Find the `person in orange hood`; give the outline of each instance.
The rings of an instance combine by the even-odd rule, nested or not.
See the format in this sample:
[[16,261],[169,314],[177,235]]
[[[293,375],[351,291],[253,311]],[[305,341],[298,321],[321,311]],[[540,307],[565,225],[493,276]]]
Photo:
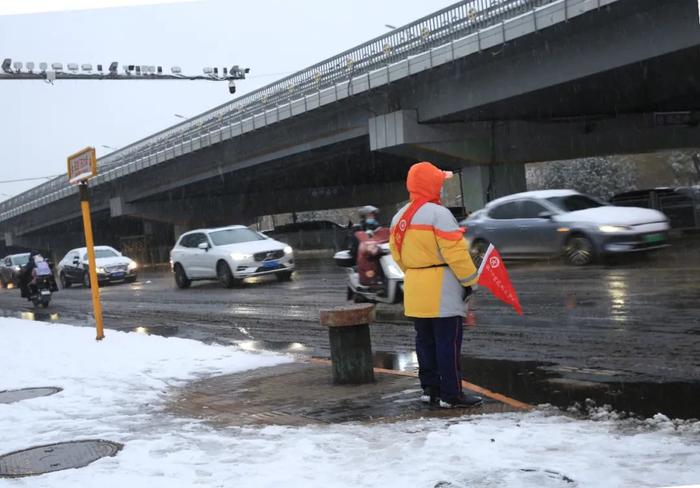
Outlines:
[[392,220],[390,245],[393,258],[405,273],[404,288],[404,301],[405,315],[414,319],[416,334],[416,348],[419,364],[419,377],[423,391],[422,400],[447,408],[477,406],[483,401],[480,396],[463,394],[461,384],[460,358],[462,339],[463,319],[466,314],[465,299],[471,291],[471,287],[477,280],[477,271],[468,251],[468,245],[458,224],[451,212],[440,203],[441,190],[445,180],[452,176],[451,172],[442,171],[429,162],[421,162],[413,165],[408,172],[407,185],[411,201],[397,213]]

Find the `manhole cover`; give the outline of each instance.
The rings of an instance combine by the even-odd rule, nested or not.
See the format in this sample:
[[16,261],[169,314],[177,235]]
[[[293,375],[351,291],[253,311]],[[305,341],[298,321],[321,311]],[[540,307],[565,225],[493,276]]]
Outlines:
[[35,447],[10,453],[0,456],[0,477],[17,477],[30,476],[62,470],[83,467],[103,457],[114,456],[123,446],[122,444],[101,440],[84,440],[59,443]]
[[0,391],[0,404],[12,403],[28,399],[52,395],[61,391],[62,391],[62,388],[56,387],[36,387],[32,388],[29,388],[13,390]]

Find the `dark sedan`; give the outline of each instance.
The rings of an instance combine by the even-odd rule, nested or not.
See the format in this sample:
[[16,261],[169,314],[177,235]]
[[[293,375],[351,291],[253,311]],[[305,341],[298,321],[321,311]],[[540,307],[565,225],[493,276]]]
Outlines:
[[30,254],[28,253],[21,253],[6,256],[0,265],[0,284],[2,288],[6,288],[10,286],[17,287],[19,282],[19,277],[23,266],[28,263]]

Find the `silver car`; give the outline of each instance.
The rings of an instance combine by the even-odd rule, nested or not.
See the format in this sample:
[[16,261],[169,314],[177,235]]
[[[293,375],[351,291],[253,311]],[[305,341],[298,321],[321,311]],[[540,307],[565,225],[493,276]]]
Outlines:
[[599,257],[613,254],[652,250],[667,246],[669,223],[664,213],[651,209],[632,207],[617,207],[572,190],[546,190],[520,193],[500,198],[489,203],[485,208],[474,213],[462,223],[466,228],[466,236],[470,243],[473,256],[478,262],[491,242],[505,258],[529,258],[563,255],[568,262],[574,265],[587,265]]

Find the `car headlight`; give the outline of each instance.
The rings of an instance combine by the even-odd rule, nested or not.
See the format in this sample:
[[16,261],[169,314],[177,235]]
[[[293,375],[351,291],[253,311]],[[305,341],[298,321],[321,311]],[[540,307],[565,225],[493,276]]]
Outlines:
[[248,260],[252,258],[252,255],[250,254],[237,253],[233,253],[229,256],[235,261],[241,261]]
[[600,231],[606,233],[611,233],[624,232],[630,230],[630,227],[625,226],[609,225],[602,225],[598,227]]
[[106,274],[106,272],[104,268],[102,267],[97,267],[96,269],[96,273],[101,274]]
[[13,270],[17,272],[21,270],[21,267],[18,265],[14,265],[13,268]]
[[291,246],[286,246],[284,249],[284,253],[287,255],[292,254],[293,252],[293,250]]
[[131,271],[136,270],[138,267],[138,263],[134,261],[131,261],[128,265],[128,270]]

